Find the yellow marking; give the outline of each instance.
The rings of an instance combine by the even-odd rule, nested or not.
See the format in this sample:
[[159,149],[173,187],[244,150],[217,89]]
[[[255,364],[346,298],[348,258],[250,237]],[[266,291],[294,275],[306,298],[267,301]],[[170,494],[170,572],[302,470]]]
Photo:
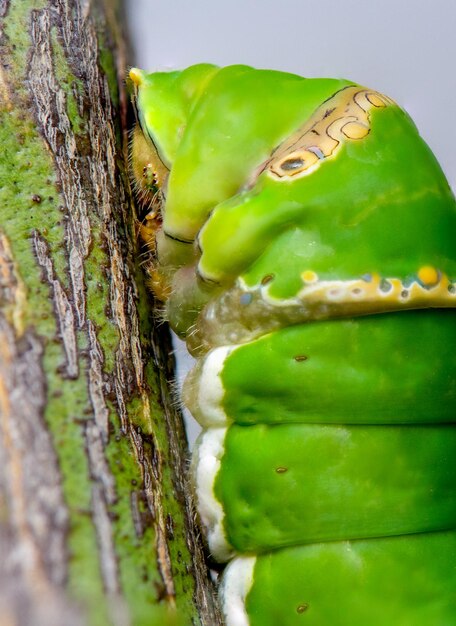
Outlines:
[[307,271],[302,272],[301,277],[304,282],[309,283],[314,283],[318,281],[318,276],[314,271],[310,270],[305,270]]
[[137,87],[141,86],[144,82],[144,72],[141,70],[137,68],[131,68],[129,73],[129,77],[132,81]]
[[[386,106],[385,99],[386,101],[386,97],[375,92],[372,92],[368,93],[364,93],[365,97],[370,103],[372,105],[379,108],[384,107]],[[364,110],[368,110],[369,106]],[[360,106],[362,106],[361,103]]]
[[439,281],[439,273],[434,267],[430,266],[424,266],[419,269],[417,274],[419,279],[423,284],[427,286],[431,286],[436,285]]
[[369,127],[363,124],[356,122],[348,122],[341,129],[345,136],[349,139],[361,139],[365,137],[369,132]]
[[417,276],[424,285],[417,281],[405,285],[401,279],[392,277],[382,279],[378,274],[373,274],[370,280],[365,279],[322,281],[305,285],[298,294],[298,299],[307,304],[328,304],[336,305],[347,312],[352,311],[355,304],[357,309],[361,308],[366,311],[373,310],[389,310],[401,308],[411,308],[447,306],[456,306],[456,290],[446,274],[438,272],[435,268],[427,266],[420,268]]
[[323,161],[335,155],[347,140],[360,140],[366,137],[370,131],[370,113],[373,108],[383,108],[394,103],[391,99],[377,92],[370,91],[359,86],[351,86],[339,91],[321,105],[317,109],[305,124],[284,141],[273,153],[260,172],[266,170],[271,177],[284,181],[297,177],[309,174],[319,167]]

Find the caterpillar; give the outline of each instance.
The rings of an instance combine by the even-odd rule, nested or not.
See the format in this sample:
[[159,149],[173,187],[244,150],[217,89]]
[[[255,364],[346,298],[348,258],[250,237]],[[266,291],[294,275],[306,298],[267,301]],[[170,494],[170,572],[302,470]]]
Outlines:
[[138,122],[132,133],[131,156],[133,179],[148,212],[140,231],[150,250],[149,281],[173,329],[183,338],[198,361],[184,383],[183,401],[203,427],[191,461],[193,488],[211,556],[226,565],[220,588],[220,602],[228,626],[449,626],[456,623],[456,282],[456,203],[443,172],[409,116],[391,98],[347,80],[303,78],[289,73],[238,66],[199,64],[181,71],[149,73],[133,68],[130,73]]

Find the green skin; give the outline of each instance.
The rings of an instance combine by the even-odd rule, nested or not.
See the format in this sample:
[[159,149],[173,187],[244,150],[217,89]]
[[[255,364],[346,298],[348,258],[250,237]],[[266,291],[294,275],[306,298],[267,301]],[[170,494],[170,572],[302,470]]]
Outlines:
[[[426,424],[453,423],[455,418],[456,380],[452,375],[456,370],[456,329],[455,316],[452,310],[423,310],[406,313],[361,317],[335,323],[331,321],[292,326],[240,346],[226,358],[221,375],[224,393],[220,406],[233,421],[242,425],[287,423],[302,423],[304,414],[306,423],[349,424]],[[189,394],[185,402],[195,417],[204,421],[196,394]],[[201,359],[191,376],[197,382],[206,359]]]
[[286,424],[274,427],[260,424],[252,427],[232,426],[227,433],[224,456],[215,485],[215,492],[225,511],[225,527],[230,544],[240,553],[258,553],[285,546],[364,537],[379,537],[453,528],[456,520],[456,468],[453,461],[456,457],[456,429],[452,426],[407,426],[332,426],[297,424]]
[[[309,176],[298,179],[291,184],[279,183],[263,175],[252,191],[230,199],[216,208],[200,233],[199,240],[203,253],[199,266],[203,274],[214,280],[225,280],[246,272],[246,283],[253,284],[272,271],[276,275],[269,292],[277,298],[292,297],[301,285],[299,275],[303,268],[310,267],[323,277],[352,278],[368,272],[379,271],[386,276],[407,276],[431,261],[440,267],[444,264],[453,277],[456,272],[454,253],[454,233],[456,229],[456,214],[448,210],[450,195],[444,188],[440,169],[426,146],[413,131],[412,121],[396,106],[373,113],[372,131],[363,141],[346,143],[337,158],[330,160]],[[292,247],[295,252],[277,265],[277,249],[286,250],[287,239],[292,235],[296,238],[296,230],[303,241]],[[264,250],[265,256],[255,263]],[[363,167],[356,167],[356,163],[363,163]],[[266,249],[271,242],[273,250]]]
[[[303,79],[293,75],[241,66],[222,68],[202,64],[180,72],[143,74],[137,82],[136,101],[142,128],[170,173],[166,187],[162,228],[157,235],[158,272],[172,285],[166,308],[172,326],[194,346],[207,351],[219,345],[245,343],[233,349],[223,363],[219,378],[223,392],[219,400],[229,426],[214,492],[225,513],[224,526],[228,542],[238,553],[259,554],[246,607],[251,626],[307,624],[314,626],[446,626],[455,623],[455,532],[441,532],[456,528],[455,452],[456,376],[454,279],[456,275],[456,202],[435,159],[405,112],[391,102],[368,111],[369,131],[361,138],[342,138],[335,154],[325,155],[307,175],[277,179],[266,170],[271,154],[334,95],[354,83],[329,79]],[[399,303],[375,294],[373,305],[362,295],[351,309],[308,308],[300,295],[304,272],[312,271],[320,281],[356,281],[367,275],[398,280],[407,293]],[[197,389],[205,386],[203,357],[187,381],[186,402],[196,417],[207,422]],[[291,316],[282,304],[300,300],[300,309]],[[406,301],[415,287],[422,289],[424,299]]]
[[[257,560],[253,586],[247,598],[247,606],[251,626],[301,625],[312,626],[346,625],[379,626],[414,626],[423,624],[429,626],[452,626],[456,612],[456,569],[454,565],[456,557],[456,531],[446,533],[419,534],[377,540],[319,544],[273,552]],[[303,613],[298,612],[298,607],[306,608]]]

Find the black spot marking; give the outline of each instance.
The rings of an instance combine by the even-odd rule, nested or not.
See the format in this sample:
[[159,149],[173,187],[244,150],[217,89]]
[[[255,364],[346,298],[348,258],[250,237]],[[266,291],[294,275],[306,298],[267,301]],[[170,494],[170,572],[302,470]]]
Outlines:
[[402,298],[407,298],[409,294],[408,290],[404,289],[405,290],[402,290],[400,295],[401,295]]
[[261,281],[261,285],[265,286],[266,285],[270,283],[274,278],[275,277],[274,274],[268,274],[264,276]]
[[287,171],[293,171],[298,169],[304,166],[305,161],[302,159],[298,157],[294,158],[291,158],[286,160],[282,162],[281,167],[282,170]]

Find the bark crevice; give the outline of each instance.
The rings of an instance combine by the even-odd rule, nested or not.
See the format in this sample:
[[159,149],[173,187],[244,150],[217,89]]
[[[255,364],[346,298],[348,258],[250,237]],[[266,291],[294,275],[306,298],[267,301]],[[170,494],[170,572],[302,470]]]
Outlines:
[[[174,411],[167,386],[172,370],[165,328],[159,337],[147,307],[151,306],[138,265],[134,217],[124,158],[126,130],[118,125],[126,116],[123,85],[116,86],[117,77],[125,74],[123,51],[114,9],[98,1],[48,0],[39,9],[30,1],[0,2],[1,63],[0,108],[4,150],[0,160],[0,195],[5,218],[0,217],[0,459],[4,470],[0,483],[0,547],[6,554],[0,573],[0,583],[11,573],[18,590],[0,592],[0,605],[19,624],[139,624],[163,614],[163,606],[176,607],[189,622],[216,626],[220,622],[184,478],[187,462],[182,418]],[[14,46],[7,32],[18,32]],[[92,583],[81,580],[81,571]]]

